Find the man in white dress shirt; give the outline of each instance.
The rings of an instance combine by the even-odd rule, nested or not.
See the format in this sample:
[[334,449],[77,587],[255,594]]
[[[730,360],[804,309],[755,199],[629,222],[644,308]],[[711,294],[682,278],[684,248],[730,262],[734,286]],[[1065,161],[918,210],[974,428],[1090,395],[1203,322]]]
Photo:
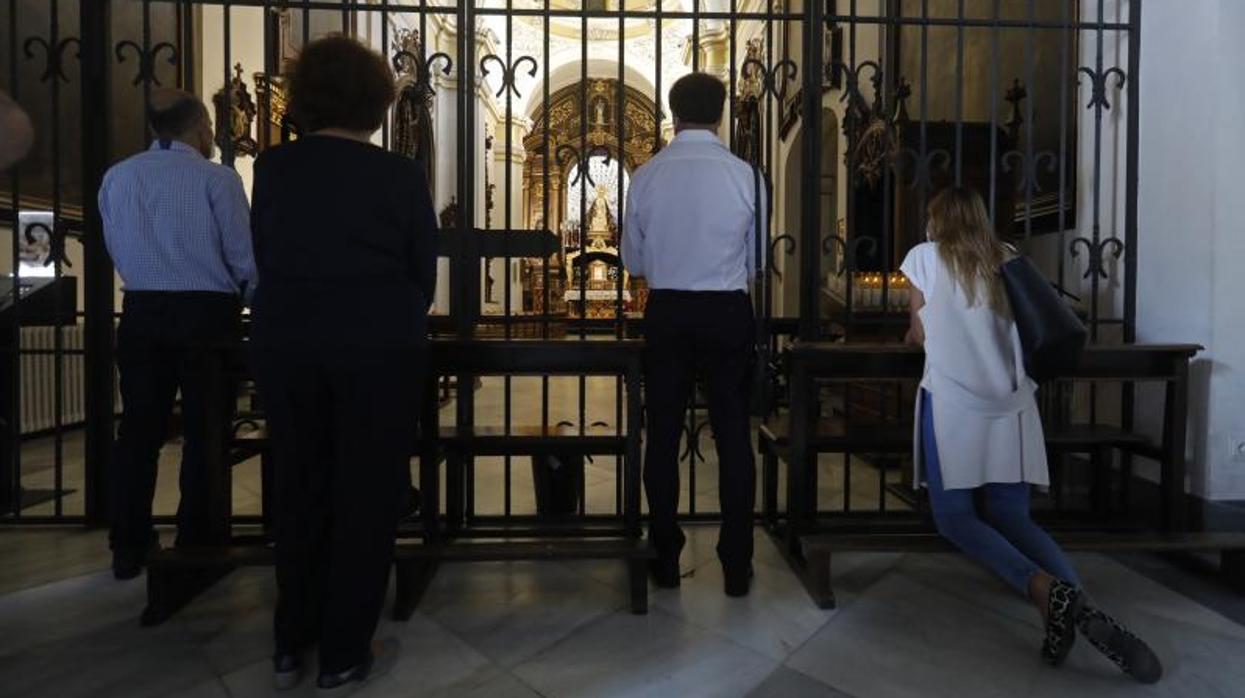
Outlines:
[[710,418],[718,455],[722,525],[717,551],[723,566],[727,595],[747,595],[752,569],[752,524],[755,493],[755,468],[751,445],[748,404],[755,321],[748,288],[756,274],[754,232],[757,207],[753,167],[731,154],[717,136],[727,93],[721,81],[707,74],[692,73],[675,82],[668,96],[675,121],[676,138],[634,174],[628,197],[622,245],[623,261],[631,274],[646,278],[651,290],[645,316],[646,451],[644,479],[651,519],[649,537],[658,554],[650,569],[658,586],[677,587],[680,579],[678,560],[685,538],[676,521],[679,492],[678,456],[684,418],[698,371],[706,379]]

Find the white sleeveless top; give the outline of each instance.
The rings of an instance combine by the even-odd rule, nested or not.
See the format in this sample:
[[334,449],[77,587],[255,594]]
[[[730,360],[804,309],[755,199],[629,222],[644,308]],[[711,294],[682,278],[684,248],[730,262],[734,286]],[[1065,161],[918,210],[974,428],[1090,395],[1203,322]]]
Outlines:
[[[1042,425],[1035,398],[1036,384],[1025,374],[1021,346],[1014,321],[992,311],[980,292],[978,304],[970,308],[965,294],[938,253],[937,243],[927,242],[912,248],[900,269],[925,298],[925,305],[919,312],[924,328],[926,361],[921,387],[930,393],[943,484],[946,489],[974,488],[987,483],[1025,482],[1045,486],[1050,484]],[[915,483],[922,483],[920,433],[922,402],[918,392],[914,444]]]

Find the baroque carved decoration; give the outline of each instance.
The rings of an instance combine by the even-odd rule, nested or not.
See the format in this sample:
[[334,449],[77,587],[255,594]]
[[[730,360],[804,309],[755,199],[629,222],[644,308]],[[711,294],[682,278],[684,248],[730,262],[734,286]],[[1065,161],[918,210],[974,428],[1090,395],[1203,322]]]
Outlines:
[[434,191],[435,153],[431,112],[434,94],[428,65],[425,61],[422,42],[418,30],[399,29],[395,35],[396,49],[394,65],[397,76],[398,96],[393,108],[393,150],[422,164],[428,186]]
[[215,142],[224,151],[246,156],[256,156],[259,151],[259,145],[251,133],[257,113],[257,107],[242,76],[242,66],[239,62],[234,69],[234,75],[228,84],[214,95],[216,135]]
[[[563,88],[551,95],[548,109],[538,108],[533,117],[533,125],[522,145],[528,153],[540,153],[544,146],[545,132],[548,128],[551,165],[559,146],[572,145],[578,150],[583,138],[583,126],[580,84],[574,84]],[[629,171],[651,158],[656,128],[653,102],[639,91],[628,86],[624,91],[622,161]],[[587,145],[589,149],[604,148],[618,155],[618,82],[612,79],[589,79],[587,87]],[[528,159],[529,172],[542,162],[542,157],[538,155]]]
[[[623,102],[619,109],[619,83],[614,79],[589,79],[586,84],[575,83],[551,93],[547,108],[537,108],[523,146],[529,156],[524,165],[524,183],[529,223],[560,232],[563,251],[546,266],[529,263],[526,286],[530,291],[533,311],[597,318],[614,318],[618,283],[622,281],[624,313],[642,313],[648,291],[644,281],[627,276],[618,257],[618,224],[605,204],[606,193],[599,190],[590,173],[589,160],[598,156],[618,162],[627,171],[634,171],[664,145],[657,133],[654,102],[641,92],[628,86],[622,90]],[[574,183],[595,193],[584,221],[565,221],[563,204]],[[546,207],[550,218],[547,224],[543,219]],[[546,175],[550,191],[543,191]]]
[[741,71],[735,108],[736,121],[734,143],[734,154],[749,163],[759,165],[761,156],[761,124],[760,101],[764,92],[763,80],[761,74],[762,70],[755,67],[760,64],[761,48],[760,38],[749,41],[743,70]]

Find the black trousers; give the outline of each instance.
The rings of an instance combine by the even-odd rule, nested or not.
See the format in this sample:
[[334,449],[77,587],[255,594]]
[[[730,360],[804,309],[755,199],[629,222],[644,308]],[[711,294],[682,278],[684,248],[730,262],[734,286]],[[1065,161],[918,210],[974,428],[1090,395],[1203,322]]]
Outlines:
[[752,559],[753,540],[752,533],[756,480],[748,411],[751,364],[753,359],[754,321],[750,298],[742,292],[691,292],[656,290],[650,294],[645,317],[646,354],[645,361],[646,423],[647,436],[644,477],[650,516],[650,539],[660,555],[673,554],[679,532],[676,518],[679,496],[679,444],[686,420],[688,402],[699,371],[707,382],[710,421],[718,455],[720,503],[723,518],[717,552],[726,570],[744,570]]
[[152,527],[152,503],[156,482],[159,453],[168,436],[170,418],[180,389],[184,440],[179,481],[181,497],[177,513],[179,546],[205,543],[207,495],[204,449],[209,438],[224,438],[226,434],[208,435],[206,408],[212,398],[231,414],[235,406],[236,385],[209,384],[204,378],[206,363],[219,345],[241,339],[240,302],[233,294],[205,292],[126,292],[117,337],[117,356],[123,412],[114,449],[111,495],[111,545],[114,550],[144,550],[156,536]]
[[408,347],[328,347],[309,342],[260,342],[255,348],[256,377],[270,432],[275,478],[275,527],[278,598],[273,626],[278,653],[293,653],[318,644],[321,672],[341,672],[365,660],[385,597],[398,521],[407,500],[421,378],[426,366],[426,356]]

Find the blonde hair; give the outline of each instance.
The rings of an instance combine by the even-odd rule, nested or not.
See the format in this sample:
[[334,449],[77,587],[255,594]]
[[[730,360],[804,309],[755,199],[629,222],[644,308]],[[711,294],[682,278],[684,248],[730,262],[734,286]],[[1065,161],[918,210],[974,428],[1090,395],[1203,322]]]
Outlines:
[[940,257],[962,289],[970,307],[985,303],[999,315],[1009,315],[1010,309],[998,270],[1010,254],[1008,249],[994,234],[985,205],[980,195],[972,189],[957,186],[943,190],[928,203],[928,210],[931,240],[937,243]]

